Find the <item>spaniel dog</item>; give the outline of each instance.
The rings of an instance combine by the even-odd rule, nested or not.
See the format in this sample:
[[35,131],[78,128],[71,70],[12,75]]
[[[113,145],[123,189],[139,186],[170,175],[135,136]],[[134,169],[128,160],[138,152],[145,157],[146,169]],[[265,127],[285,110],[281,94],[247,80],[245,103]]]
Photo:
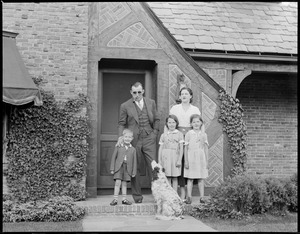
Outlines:
[[151,188],[154,199],[157,205],[157,210],[156,219],[165,220],[183,219],[183,210],[184,208],[183,203],[176,191],[172,188],[168,181],[164,172],[164,170],[160,164],[158,164],[153,160],[151,164],[152,168],[152,179]]

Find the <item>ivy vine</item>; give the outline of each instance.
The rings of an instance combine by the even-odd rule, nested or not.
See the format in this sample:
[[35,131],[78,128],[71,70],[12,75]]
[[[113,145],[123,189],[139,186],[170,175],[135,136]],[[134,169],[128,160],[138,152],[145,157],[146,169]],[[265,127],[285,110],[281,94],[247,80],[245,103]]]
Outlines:
[[[86,157],[88,149],[87,138],[90,132],[89,130],[87,116],[82,111],[86,108],[89,103],[85,95],[79,94],[77,98],[73,99],[69,99],[65,102],[57,102],[54,97],[53,93],[47,92],[40,88],[43,100],[43,106],[33,106],[29,108],[15,108],[14,112],[10,119],[11,123],[11,127],[7,136],[8,140],[7,158],[8,162],[7,179],[7,183],[9,190],[14,196],[17,199],[24,202],[31,200],[47,199],[52,196],[68,195],[78,200],[85,199],[85,188],[79,184],[86,172]],[[34,79],[35,83],[39,86],[41,79]],[[72,178],[76,179],[77,183],[71,183]],[[69,162],[70,157],[75,159]]]
[[231,176],[239,175],[243,174],[246,170],[246,166],[247,156],[246,150],[247,142],[246,143],[247,133],[246,126],[243,120],[243,109],[241,104],[238,99],[233,97],[224,90],[219,90],[219,100],[221,100],[221,112],[219,118],[219,122],[223,123],[223,131],[226,132],[228,137],[233,161],[233,167],[231,170],[232,173]]

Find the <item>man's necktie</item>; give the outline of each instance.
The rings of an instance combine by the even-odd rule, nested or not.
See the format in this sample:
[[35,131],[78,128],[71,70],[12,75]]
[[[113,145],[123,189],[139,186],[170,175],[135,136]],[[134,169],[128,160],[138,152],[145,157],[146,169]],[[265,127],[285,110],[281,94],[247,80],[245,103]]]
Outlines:
[[137,104],[140,109],[142,110],[142,108],[143,108],[141,103],[138,101],[136,101]]

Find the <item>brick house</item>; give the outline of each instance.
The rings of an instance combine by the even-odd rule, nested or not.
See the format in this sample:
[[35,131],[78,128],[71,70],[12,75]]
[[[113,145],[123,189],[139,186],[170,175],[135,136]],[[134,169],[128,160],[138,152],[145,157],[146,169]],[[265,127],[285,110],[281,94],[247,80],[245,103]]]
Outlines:
[[[42,77],[44,81],[43,89],[53,91],[57,100],[64,100],[68,97],[74,97],[79,93],[87,94],[91,101],[92,108],[87,110],[92,128],[87,159],[87,168],[86,189],[90,197],[94,197],[113,186],[113,181],[108,169],[111,153],[117,138],[118,105],[130,97],[129,90],[130,84],[137,80],[141,81],[145,88],[145,95],[156,100],[161,117],[161,131],[169,109],[175,102],[179,88],[183,83],[194,90],[194,104],[200,108],[205,122],[209,143],[209,177],[205,183],[207,192],[226,178],[233,166],[227,139],[218,120],[220,105],[218,94],[221,87],[240,100],[243,106],[248,132],[248,171],[253,174],[263,174],[282,177],[291,175],[297,171],[297,3],[284,4],[277,2],[254,3],[248,2],[239,3],[211,2],[151,2],[147,4],[138,2],[101,2],[97,3],[77,2],[74,3],[3,3],[3,30],[18,33],[16,43],[31,77]],[[143,188],[149,188],[150,184],[143,174]]]

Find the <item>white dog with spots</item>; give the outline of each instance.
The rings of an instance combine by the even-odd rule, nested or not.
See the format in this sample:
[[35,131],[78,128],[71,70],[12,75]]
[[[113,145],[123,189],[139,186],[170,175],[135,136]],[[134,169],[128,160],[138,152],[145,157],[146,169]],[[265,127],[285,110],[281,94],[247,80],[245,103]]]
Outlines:
[[154,197],[155,201],[157,205],[157,210],[156,219],[165,220],[183,219],[183,203],[176,191],[172,188],[167,179],[163,169],[161,165],[157,163],[153,160],[151,164],[152,168],[152,172],[153,178],[151,186],[152,193]]

